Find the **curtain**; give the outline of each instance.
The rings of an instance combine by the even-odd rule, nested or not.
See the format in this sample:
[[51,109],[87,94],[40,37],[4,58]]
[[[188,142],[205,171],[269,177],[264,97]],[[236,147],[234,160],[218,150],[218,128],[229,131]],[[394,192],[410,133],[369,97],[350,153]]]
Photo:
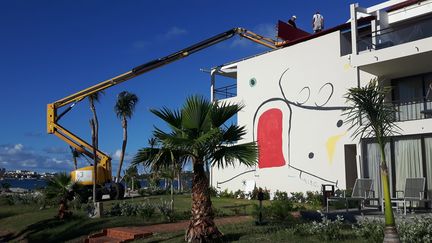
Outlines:
[[[381,157],[379,145],[376,143],[368,143],[366,146],[367,166],[368,170],[367,171],[368,178],[374,179],[373,180],[373,189],[375,193],[375,197],[382,197],[382,190],[380,172],[380,167]],[[391,159],[390,154],[390,145],[388,142],[385,146],[385,152],[387,163],[388,166]]]
[[400,140],[396,140],[394,144],[395,150],[395,160],[396,182],[396,190],[401,191],[405,190],[405,182],[406,178],[413,177],[423,177],[422,155],[421,146],[421,139],[402,139]]
[[426,167],[427,179],[426,177],[428,191],[427,192],[427,198],[430,199],[432,198],[432,138],[426,138],[424,139],[425,145],[425,151],[426,163]]

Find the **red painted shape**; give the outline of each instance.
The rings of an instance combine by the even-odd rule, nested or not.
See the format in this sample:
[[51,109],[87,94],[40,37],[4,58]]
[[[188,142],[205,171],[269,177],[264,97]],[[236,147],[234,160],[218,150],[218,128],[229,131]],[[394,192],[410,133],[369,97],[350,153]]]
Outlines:
[[283,156],[282,149],[282,139],[283,117],[282,111],[278,109],[274,108],[266,111],[260,116],[258,123],[257,136],[258,140],[259,154],[259,168],[267,168],[284,166],[286,162]]

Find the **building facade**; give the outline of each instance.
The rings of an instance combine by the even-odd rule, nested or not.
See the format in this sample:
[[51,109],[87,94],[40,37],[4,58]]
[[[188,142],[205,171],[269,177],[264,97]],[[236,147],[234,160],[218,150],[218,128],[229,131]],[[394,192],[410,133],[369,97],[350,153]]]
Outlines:
[[[257,141],[259,149],[259,164],[253,168],[238,166],[221,169],[213,168],[211,172],[211,184],[221,190],[244,190],[246,185],[266,188],[273,192],[277,190],[291,192],[320,191],[323,184],[333,185],[340,189],[352,188],[356,178],[373,178],[376,195],[381,195],[379,172],[379,151],[373,138],[353,138],[345,121],[344,110],[347,106],[345,96],[349,88],[363,86],[373,79],[378,79],[383,85],[393,87],[387,101],[395,107],[395,118],[400,129],[398,136],[391,137],[386,149],[389,162],[391,191],[393,195],[404,188],[405,177],[426,177],[429,199],[432,194],[432,106],[432,1],[418,1],[391,1],[365,8],[353,3],[350,7],[351,19],[346,23],[331,29],[285,42],[284,47],[236,62],[213,68],[211,74],[211,93],[214,100],[241,103],[246,106],[237,116],[237,123],[246,127],[248,132],[243,141]],[[220,82],[232,82],[228,85],[221,87]]]

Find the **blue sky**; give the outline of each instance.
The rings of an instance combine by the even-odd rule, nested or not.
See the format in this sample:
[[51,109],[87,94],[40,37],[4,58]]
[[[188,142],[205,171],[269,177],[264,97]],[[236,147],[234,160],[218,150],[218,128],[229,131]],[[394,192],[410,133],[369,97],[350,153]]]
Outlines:
[[[73,167],[69,147],[55,136],[46,134],[46,105],[87,87],[115,76],[153,59],[164,56],[234,27],[243,27],[268,37],[273,37],[277,20],[287,20],[292,15],[296,15],[298,27],[311,32],[311,17],[317,9],[324,15],[326,28],[341,24],[349,18],[349,1],[318,1],[314,0],[292,1],[210,1],[206,0],[162,1],[124,1],[96,0],[55,1],[3,0],[0,4],[0,69],[1,73],[0,108],[2,115],[0,130],[0,166],[9,170],[24,169],[39,171],[68,171]],[[154,126],[162,126],[159,120],[149,112],[150,108],[170,107],[177,109],[190,94],[201,94],[209,98],[209,74],[199,71],[267,50],[263,47],[235,36],[230,40],[204,50],[189,57],[146,74],[107,90],[97,106],[100,122],[100,149],[113,156],[113,165],[116,170],[122,139],[122,130],[120,121],[113,112],[116,95],[124,90],[135,93],[140,99],[133,118],[129,123],[129,138],[126,158],[130,159],[138,149],[146,145]],[[91,116],[87,100],[77,104],[75,109],[62,119],[61,124],[90,142],[90,131],[89,120]],[[382,2],[374,0],[358,1],[361,6],[367,7]],[[85,161],[80,161],[81,166],[87,165]]]

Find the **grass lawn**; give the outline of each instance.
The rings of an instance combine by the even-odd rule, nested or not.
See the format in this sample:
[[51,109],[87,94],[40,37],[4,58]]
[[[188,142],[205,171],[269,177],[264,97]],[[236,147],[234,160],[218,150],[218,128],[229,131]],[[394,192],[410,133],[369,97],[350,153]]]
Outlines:
[[[93,219],[88,218],[83,210],[73,211],[73,217],[66,220],[59,220],[55,218],[57,212],[57,208],[52,208],[40,210],[38,205],[16,205],[12,206],[6,205],[0,205],[0,242],[7,241],[19,241],[26,238],[30,241],[56,242],[71,241],[76,241],[92,233],[98,232],[104,228],[122,226],[128,226],[145,225],[166,222],[161,215],[157,215],[150,219],[146,219],[142,217],[128,217],[122,216]],[[240,199],[218,198],[212,198],[214,206],[219,215],[234,215],[236,212],[229,208],[223,208],[236,205],[257,203],[256,201],[252,201]],[[191,199],[190,195],[175,195],[175,211],[178,213],[189,212],[191,207]],[[170,195],[161,195],[163,196],[140,197],[126,200],[133,202],[140,202],[148,200],[156,203],[161,200],[170,200]],[[103,204],[105,210],[109,210],[116,201],[105,201]],[[251,213],[253,207],[247,206],[247,214]]]
[[[248,242],[246,243],[255,242],[300,242],[304,243],[309,242],[336,242],[332,239],[327,241],[317,236],[305,236],[295,235],[292,231],[290,226],[276,225],[256,226],[254,222],[248,222],[246,223],[227,225],[220,226],[219,229],[224,233],[224,237],[220,242]],[[152,243],[161,242],[167,243],[174,242],[184,242],[185,231],[179,231],[179,232],[156,234],[149,238],[136,240],[135,242],[147,243],[152,242]],[[336,241],[342,243],[356,243],[367,242],[362,239],[357,239],[348,229],[346,239]]]

